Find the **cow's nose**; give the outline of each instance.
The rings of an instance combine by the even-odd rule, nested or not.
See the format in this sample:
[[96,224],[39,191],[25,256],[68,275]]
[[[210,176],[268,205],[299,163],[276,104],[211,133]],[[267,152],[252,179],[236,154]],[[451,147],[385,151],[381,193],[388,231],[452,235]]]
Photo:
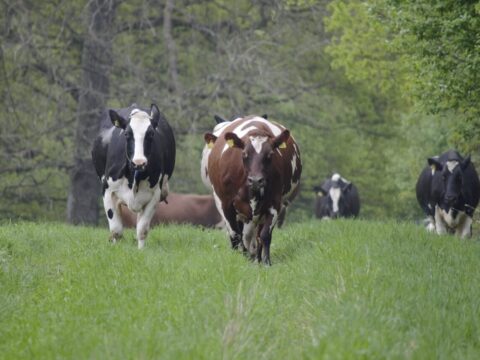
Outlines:
[[143,158],[139,158],[137,159],[133,159],[132,161],[135,167],[140,168],[142,168],[146,166],[147,162],[147,160]]
[[247,184],[253,188],[258,189],[258,188],[262,188],[265,184],[265,179],[261,176],[249,176],[247,179]]
[[447,195],[445,198],[447,202],[447,203],[451,204],[455,202],[457,198],[455,195]]

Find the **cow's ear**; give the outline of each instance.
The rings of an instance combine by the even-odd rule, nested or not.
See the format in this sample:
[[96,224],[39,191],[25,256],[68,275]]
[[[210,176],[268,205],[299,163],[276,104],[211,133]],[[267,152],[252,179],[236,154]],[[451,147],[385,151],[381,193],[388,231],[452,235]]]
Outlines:
[[160,119],[160,113],[159,109],[156,104],[151,104],[150,117],[152,125],[155,129],[157,127]]
[[433,171],[442,171],[443,167],[441,163],[438,161],[438,157],[437,156],[435,157],[428,158],[428,163],[430,167],[431,167]]
[[207,143],[208,148],[212,148],[214,144],[217,139],[217,137],[213,134],[208,132],[204,134],[204,138],[206,145]]
[[461,163],[461,167],[463,171],[464,170],[467,168],[471,161],[471,158],[469,154]]
[[326,193],[324,189],[320,186],[314,186],[313,189],[317,196],[321,197],[326,195]]
[[262,118],[267,119],[268,119],[268,114],[264,114],[263,113]]
[[342,190],[345,191],[343,192],[350,191],[351,187],[352,189],[352,184],[351,182],[347,182],[343,187]]
[[116,127],[123,129],[125,129],[128,123],[128,120],[124,118],[120,115],[114,110],[110,109],[109,112],[109,114],[112,124]]
[[220,124],[221,123],[226,122],[228,121],[218,115],[214,115],[214,118],[216,122],[216,124]]
[[284,148],[286,147],[286,143],[290,136],[290,133],[288,129],[285,129],[284,131],[273,140],[273,147],[274,149],[279,148]]
[[236,147],[242,149],[244,149],[245,145],[243,141],[234,133],[233,132],[229,132],[225,134],[225,139],[229,147]]

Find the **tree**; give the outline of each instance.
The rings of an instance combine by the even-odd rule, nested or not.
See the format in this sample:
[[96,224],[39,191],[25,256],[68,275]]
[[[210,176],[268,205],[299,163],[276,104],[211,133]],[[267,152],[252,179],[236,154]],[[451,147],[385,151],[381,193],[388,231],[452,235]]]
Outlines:
[[71,186],[68,200],[67,213],[68,221],[74,224],[96,224],[98,220],[98,198],[100,194],[100,186],[92,163],[90,155],[92,140],[99,133],[101,117],[105,112],[106,102],[109,92],[109,76],[112,59],[111,49],[112,39],[112,28],[116,5],[116,0],[91,0],[88,6],[88,17],[86,23],[87,28],[82,57],[82,68],[83,76],[78,105],[76,125],[74,162],[71,177]]

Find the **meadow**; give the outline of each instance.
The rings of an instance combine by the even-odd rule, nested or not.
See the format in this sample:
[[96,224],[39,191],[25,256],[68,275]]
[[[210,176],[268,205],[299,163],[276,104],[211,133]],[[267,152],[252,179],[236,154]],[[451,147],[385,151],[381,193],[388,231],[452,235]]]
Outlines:
[[228,240],[223,232],[184,226],[160,226],[151,231],[145,250],[137,251],[133,231],[127,231],[121,243],[114,245],[107,242],[107,228],[77,227],[56,223],[15,223],[0,225],[0,358],[7,359],[283,359],[313,358],[344,359],[356,358],[473,359],[480,358],[480,243],[477,239],[465,240],[428,234],[419,226],[407,223],[338,220],[329,222],[309,221],[288,226],[274,232],[271,253],[273,266],[269,268],[254,263],[229,248]]

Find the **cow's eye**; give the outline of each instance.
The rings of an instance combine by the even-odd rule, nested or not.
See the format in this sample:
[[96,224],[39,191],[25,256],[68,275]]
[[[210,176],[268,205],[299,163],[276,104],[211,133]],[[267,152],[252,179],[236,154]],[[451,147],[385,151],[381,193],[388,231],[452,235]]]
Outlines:
[[133,132],[130,130],[126,130],[124,133],[125,137],[130,138],[133,136]]
[[151,129],[148,129],[146,133],[146,137],[147,139],[151,139],[154,135],[154,133],[153,129],[149,128]]

